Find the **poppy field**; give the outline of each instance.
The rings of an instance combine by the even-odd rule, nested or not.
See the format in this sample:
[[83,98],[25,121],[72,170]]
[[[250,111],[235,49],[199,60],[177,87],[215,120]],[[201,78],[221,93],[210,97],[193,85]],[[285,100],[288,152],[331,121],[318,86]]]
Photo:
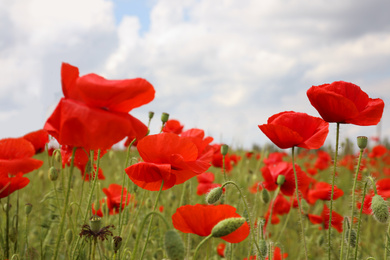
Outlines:
[[[390,255],[390,232],[388,199],[390,195],[390,144],[381,140],[364,136],[346,137],[339,133],[345,124],[353,124],[362,127],[376,125],[381,121],[385,103],[380,98],[370,98],[357,84],[341,81],[307,88],[307,99],[322,117],[314,117],[303,112],[285,111],[269,116],[268,122],[252,122],[259,127],[259,134],[269,137],[269,144],[249,150],[233,149],[227,144],[216,143],[213,137],[205,135],[205,130],[182,125],[179,120],[171,119],[168,113],[159,115],[149,112],[147,124],[129,114],[132,110],[153,101],[156,89],[145,79],[109,80],[95,74],[80,75],[77,67],[63,62],[61,69],[63,97],[42,128],[20,137],[0,139],[0,259],[219,259],[388,259]],[[149,127],[152,120],[161,121],[161,131],[157,133],[150,132]],[[330,128],[336,131],[336,139],[330,141],[335,146],[323,145],[329,137]]]

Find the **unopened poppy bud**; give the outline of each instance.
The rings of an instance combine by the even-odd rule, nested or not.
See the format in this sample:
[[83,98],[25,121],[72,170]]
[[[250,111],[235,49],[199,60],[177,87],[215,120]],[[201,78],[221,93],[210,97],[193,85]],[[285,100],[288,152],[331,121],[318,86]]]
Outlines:
[[164,125],[169,119],[169,115],[170,114],[163,112],[161,116],[161,120],[163,123]]
[[101,217],[97,216],[98,215],[93,215],[90,219],[90,226],[91,230],[95,233],[98,233],[101,228]]
[[174,260],[181,260],[185,258],[185,249],[184,244],[180,236],[176,230],[169,230],[165,233],[164,244],[164,248],[166,252],[169,259]]
[[48,176],[49,180],[54,181],[56,181],[58,179],[59,169],[56,168],[52,166],[52,167],[49,168]]
[[61,154],[60,150],[56,150],[59,152],[55,152],[55,159],[57,162],[61,162],[62,158],[61,159]]
[[358,136],[357,139],[357,143],[359,148],[361,149],[365,149],[367,147],[368,139],[366,136]]
[[223,191],[221,187],[217,187],[213,189],[206,195],[206,202],[209,204],[213,204],[217,202],[221,198]]
[[163,251],[161,248],[159,249],[154,253],[153,258],[157,260],[161,259],[165,259],[163,257]]
[[322,246],[325,241],[325,239],[323,235],[320,235],[317,239],[317,244],[318,246]]
[[70,246],[73,240],[73,233],[72,229],[68,229],[65,234],[65,241],[68,246]]
[[221,146],[221,153],[222,155],[226,155],[228,152],[228,145],[224,144],[222,145]]
[[114,251],[116,254],[117,252],[120,248],[122,244],[122,238],[119,236],[114,236],[113,239],[113,243],[112,241],[113,245]]
[[150,120],[153,118],[154,114],[154,112],[150,111],[148,115]]
[[357,234],[355,230],[353,229],[347,229],[345,235],[345,240],[348,244],[348,238],[350,235],[350,240],[349,244],[351,247],[355,247],[356,245]]
[[146,202],[146,206],[149,210],[150,209],[153,207],[153,203],[151,199],[149,198],[147,198]]
[[15,243],[17,240],[17,231],[15,227],[12,227],[9,233],[9,237],[12,242]]
[[285,180],[285,176],[283,175],[278,175],[276,183],[280,186],[284,184]]
[[388,207],[386,201],[379,195],[377,194],[373,196],[371,205],[371,209],[373,213],[374,218],[379,222],[381,223],[385,223],[388,221],[389,215]]
[[260,257],[261,255],[264,259],[266,257],[268,249],[266,241],[264,239],[260,239],[259,242],[259,251]]
[[32,210],[32,204],[30,203],[26,203],[25,206],[25,213],[27,217],[31,212]]
[[261,191],[260,197],[262,202],[265,204],[267,204],[270,200],[270,195],[268,191],[269,190],[267,190],[263,188]]
[[230,234],[242,226],[245,222],[245,218],[241,218],[243,217],[239,218],[228,218],[221,221],[213,227],[211,233],[213,237],[220,237],[225,236]]

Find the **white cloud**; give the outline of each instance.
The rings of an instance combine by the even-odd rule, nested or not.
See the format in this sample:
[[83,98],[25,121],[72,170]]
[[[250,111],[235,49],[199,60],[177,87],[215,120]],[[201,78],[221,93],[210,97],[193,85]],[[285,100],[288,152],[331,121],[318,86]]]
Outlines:
[[[224,0],[156,0],[151,8],[149,30],[141,32],[142,25],[139,18],[134,16],[124,16],[116,27],[113,13],[113,3],[107,0],[60,1],[40,0],[21,0],[16,2],[0,3],[0,21],[8,26],[0,25],[0,30],[4,37],[0,41],[0,76],[3,82],[0,88],[0,100],[6,100],[10,107],[24,109],[32,98],[38,99],[43,105],[43,113],[62,96],[60,86],[60,62],[66,61],[80,68],[81,74],[96,72],[108,78],[124,78],[143,77],[152,82],[156,89],[156,97],[153,102],[132,112],[146,122],[148,110],[158,113],[167,112],[184,123],[186,128],[199,127],[214,135],[215,141],[242,142],[247,148],[253,143],[263,143],[268,141],[257,127],[273,114],[286,110],[293,110],[318,115],[306,97],[306,91],[310,86],[340,80],[350,81],[360,85],[371,97],[380,97],[389,102],[390,32],[387,11],[390,5],[386,0],[360,1],[312,1],[294,0],[290,1]],[[382,133],[390,136],[390,122],[383,121]],[[369,128],[344,131],[352,135]],[[155,120],[156,132],[159,127],[159,119]],[[385,110],[384,119],[388,117],[389,111]]]

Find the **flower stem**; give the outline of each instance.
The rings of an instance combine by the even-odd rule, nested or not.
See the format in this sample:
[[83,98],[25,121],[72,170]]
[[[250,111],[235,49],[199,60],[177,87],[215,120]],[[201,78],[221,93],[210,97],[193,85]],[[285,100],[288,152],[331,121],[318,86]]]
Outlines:
[[307,246],[306,247],[305,231],[302,216],[302,210],[301,203],[299,198],[298,179],[295,166],[294,149],[295,148],[293,145],[292,150],[292,162],[295,180],[295,185],[296,195],[299,211],[300,221],[301,225],[301,229],[303,241],[305,252],[305,258],[308,259]]
[[[248,213],[249,214],[249,208],[247,203],[243,195],[241,190],[235,182],[231,181],[227,181],[220,187],[222,188],[225,186],[229,184],[231,184],[236,187],[237,190],[239,191],[240,195],[241,198],[244,203],[245,209]],[[258,251],[260,251],[260,249],[257,243],[255,238],[254,225],[252,225],[250,216],[249,215],[247,221],[249,222],[251,236],[252,242],[253,243],[255,244]]]
[[363,208],[365,198],[366,194],[368,181],[366,181],[365,186],[364,184],[363,196],[361,204],[361,207],[358,220],[358,224],[356,240],[355,256],[355,260],[357,259],[357,253],[359,240],[360,230],[361,220]]
[[337,126],[336,131],[336,144],[334,160],[334,164],[332,178],[332,184],[330,204],[329,219],[328,239],[328,259],[330,260],[331,258],[331,225],[333,206],[334,186],[336,172],[338,155],[339,137],[339,135],[340,123],[336,123]]
[[[141,257],[138,259],[143,259],[143,256],[147,246],[149,237],[150,236],[151,228],[152,223],[154,215],[152,215],[149,223],[147,236],[142,252]],[[134,260],[135,258],[136,253],[140,237],[141,233],[142,235],[142,231],[144,224],[144,223],[148,215],[144,218],[141,228],[137,237],[136,244],[134,247],[131,260]],[[160,187],[154,206],[152,211],[154,212],[157,206],[160,195],[164,184],[164,180],[163,180]]]
[[68,184],[64,205],[63,211],[60,224],[59,231],[57,237],[56,245],[54,253],[52,259],[55,260],[57,259],[58,252],[61,239],[63,237],[62,235],[65,222],[65,219],[67,211],[69,198],[70,191],[72,179],[73,174],[74,164],[75,153],[77,148],[75,147],[74,147],[72,152],[71,163],[69,171]]
[[196,260],[197,255],[199,250],[201,246],[209,240],[212,236],[211,234],[205,238],[200,242],[196,248],[194,253],[193,260]]
[[[364,149],[360,149],[360,152],[357,166],[355,176],[353,185],[352,190],[352,198],[351,217],[351,231],[353,228],[354,218],[354,214],[355,196],[355,191],[356,187],[357,179],[359,173],[361,161]],[[350,241],[352,232],[350,231],[348,235],[347,244],[347,248],[346,259],[350,258],[349,257]]]

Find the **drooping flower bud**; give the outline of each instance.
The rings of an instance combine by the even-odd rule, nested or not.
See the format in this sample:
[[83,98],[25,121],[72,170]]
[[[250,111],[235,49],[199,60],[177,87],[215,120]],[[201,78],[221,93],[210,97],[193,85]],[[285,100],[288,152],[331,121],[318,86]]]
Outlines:
[[52,167],[49,168],[48,176],[49,180],[54,181],[55,181],[59,178],[58,177],[60,170],[52,166]]
[[211,232],[212,236],[215,237],[220,237],[228,235],[236,230],[242,226],[245,222],[245,218],[241,218],[243,217],[239,218],[228,218],[221,221],[216,225],[213,228]]
[[65,234],[65,241],[68,246],[70,246],[73,240],[73,233],[72,229],[68,229]]
[[348,242],[348,238],[350,235],[350,240],[349,244],[351,247],[355,247],[356,245],[357,234],[355,230],[353,229],[347,229],[345,233],[345,240],[347,244]]
[[221,187],[217,187],[213,189],[206,195],[206,202],[209,204],[213,204],[217,202],[221,198],[223,191],[223,189]]
[[221,153],[222,155],[226,155],[228,152],[228,147],[229,149],[228,145],[224,144],[222,145],[221,146]]
[[269,190],[267,190],[263,188],[260,195],[261,201],[265,204],[267,204],[270,200],[270,195],[268,191]]
[[373,196],[371,205],[371,209],[374,217],[377,221],[381,223],[385,223],[388,221],[389,217],[389,212],[388,207],[386,201],[379,195],[377,194]]
[[260,257],[261,255],[264,259],[266,257],[268,250],[267,244],[265,240],[264,239],[260,239],[259,242],[259,251]]
[[174,260],[183,260],[185,257],[185,251],[184,244],[180,236],[176,230],[169,230],[165,233],[164,246],[165,250],[169,259]]
[[368,139],[366,136],[358,136],[357,139],[357,143],[359,148],[361,149],[365,149],[367,147]]

